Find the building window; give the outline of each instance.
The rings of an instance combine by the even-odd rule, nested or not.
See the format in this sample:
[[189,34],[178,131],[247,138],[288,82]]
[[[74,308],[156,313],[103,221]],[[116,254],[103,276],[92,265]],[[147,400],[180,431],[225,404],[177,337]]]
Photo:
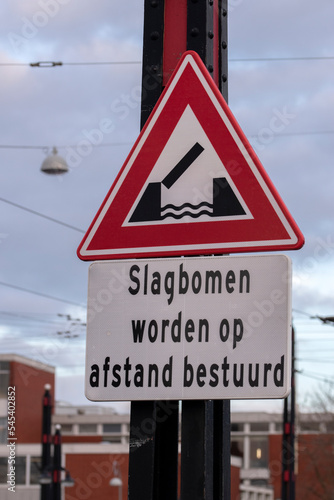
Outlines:
[[250,482],[251,486],[255,486],[264,488],[268,488],[268,481],[265,479],[251,479]]
[[10,371],[10,363],[6,361],[0,361],[0,398],[6,398],[8,394],[9,379]]
[[95,424],[79,424],[79,433],[82,434],[96,434],[97,432],[97,425]]
[[121,443],[122,439],[121,436],[121,424],[103,424],[103,440],[106,441],[116,443]]
[[243,423],[231,423],[231,432],[243,432]]
[[275,430],[278,432],[282,433],[283,431],[283,423],[281,422],[277,423],[275,425]]
[[250,424],[250,428],[251,432],[268,432],[269,430],[269,423],[267,422],[253,422]]
[[268,438],[258,438],[252,437],[250,440],[250,468],[268,468]]
[[39,484],[39,481],[41,473],[40,466],[41,468],[41,457],[37,457],[31,456],[30,459],[30,484]]
[[120,435],[107,435],[103,436],[103,442],[110,443],[121,443],[122,441],[122,439]]
[[[15,456],[15,464],[11,464],[15,467],[15,483],[21,485],[26,483],[26,457],[20,456]],[[8,457],[0,457],[0,484],[6,483],[8,479],[7,476],[9,470]]]
[[[15,483],[21,485],[26,483],[26,457],[20,456],[15,456]],[[2,484],[7,483],[7,475],[9,470],[8,457],[0,457],[0,483]]]
[[5,444],[7,441],[7,417],[0,417],[0,444]]
[[26,456],[15,456],[15,464],[8,464],[8,457],[0,457],[0,484],[6,484],[8,480],[8,474],[10,470],[9,468],[10,466],[15,467],[15,484],[22,485],[26,485],[27,480],[26,467],[30,465],[30,484],[39,484],[40,474],[40,467],[41,457],[27,457],[31,459],[28,461]]
[[333,421],[331,422],[326,422],[325,424],[325,428],[327,432],[332,433],[334,432],[334,423]]
[[303,431],[319,432],[319,421],[301,421],[300,424],[300,430]]
[[119,435],[121,432],[121,424],[103,424],[103,434],[114,434],[118,433]]
[[7,481],[7,476],[8,458],[6,457],[0,457],[0,484],[5,484]]
[[68,434],[66,435],[72,434],[72,424],[62,424],[61,427],[61,434],[63,435]]
[[244,454],[244,440],[242,439],[232,439],[231,442],[231,455],[238,457],[241,457],[243,460]]
[[15,459],[15,483],[21,485],[26,483],[26,457],[24,456],[17,456]]

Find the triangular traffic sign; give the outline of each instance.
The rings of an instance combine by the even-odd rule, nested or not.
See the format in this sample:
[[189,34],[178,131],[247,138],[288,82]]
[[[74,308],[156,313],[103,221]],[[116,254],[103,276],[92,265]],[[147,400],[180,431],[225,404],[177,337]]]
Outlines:
[[149,118],[81,243],[78,249],[78,256],[84,260],[184,255],[198,255],[269,250],[298,249],[305,243],[303,236],[284,204],[197,53],[186,51]]

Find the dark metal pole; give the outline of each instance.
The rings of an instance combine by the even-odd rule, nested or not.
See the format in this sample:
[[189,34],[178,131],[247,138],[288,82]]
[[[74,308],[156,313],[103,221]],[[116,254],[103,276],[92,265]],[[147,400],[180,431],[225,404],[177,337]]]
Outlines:
[[291,401],[290,424],[290,447],[291,451],[290,455],[289,472],[289,500],[295,500],[295,437],[295,334],[294,327],[292,327],[292,362],[291,385]]
[[128,496],[129,500],[153,500],[153,495],[154,470],[155,440],[155,424],[153,419],[154,411],[154,401],[133,401],[131,405],[130,434],[129,463],[128,492]]
[[[222,400],[214,402],[214,464],[215,464],[214,485],[215,499],[231,500],[231,438],[230,400]],[[228,0],[219,0],[218,4],[219,16],[219,71],[218,78],[220,90],[225,101],[228,102]],[[221,469],[221,475],[218,473]]]
[[219,87],[222,94],[226,102],[228,102],[228,0],[219,0],[219,66]]
[[231,496],[231,448],[230,433],[231,429],[230,422],[230,401],[227,400],[214,401],[214,437],[213,460],[213,483],[214,499],[230,500]]
[[181,500],[202,500],[207,498],[206,488],[205,465],[205,406],[204,401],[199,401],[188,400],[182,401],[181,456]]
[[143,46],[142,79],[141,119],[141,128],[143,128],[162,92],[163,74],[163,53],[164,31],[164,0],[155,1],[153,0],[145,0],[144,9],[144,23]]
[[[230,433],[230,400],[218,400],[216,401],[183,401],[182,406],[181,478],[181,500],[194,499],[217,500],[230,500],[231,490]],[[227,0],[210,0],[206,2],[187,1],[187,49],[197,51],[227,102],[228,96],[227,31]],[[194,429],[196,429],[196,443],[194,443]]]
[[[212,471],[213,465],[214,429],[214,413],[211,401],[197,400],[199,401],[185,400],[182,403],[181,457],[181,500],[213,500],[213,476]],[[214,79],[214,17],[215,13],[214,2],[187,0],[187,50],[193,50],[199,55]]]
[[[178,437],[178,402],[150,401],[133,401],[131,405],[129,469],[128,496],[129,500],[177,500]],[[145,0],[142,81],[141,128],[144,126],[163,90],[163,52],[164,38],[165,4],[164,0]]]
[[178,487],[178,440],[179,418],[179,401],[155,401],[155,408],[156,433],[155,440],[155,472],[153,488],[154,494],[154,498],[158,500],[176,500],[178,497],[177,491]]
[[282,487],[281,496],[282,500],[295,500],[295,452],[294,448],[295,444],[295,332],[292,326],[292,351],[291,374],[291,392],[289,397],[285,398],[284,402],[283,423],[282,454]]
[[[170,76],[170,72],[186,49],[197,51],[227,101],[227,0],[168,0],[145,0],[141,122],[141,127],[144,126]],[[230,500],[230,405],[229,401],[182,401],[181,461],[181,500]],[[176,500],[177,494],[178,402],[149,401],[145,402],[138,401],[131,404],[129,471],[129,500]]]
[[[50,392],[51,386],[48,384],[46,384],[42,404],[42,449],[41,472],[42,474],[46,474],[50,472],[51,441],[51,412],[52,414],[51,396]],[[41,484],[41,500],[49,500],[50,498],[51,484]]]
[[54,437],[54,455],[53,459],[52,480],[52,500],[61,500],[61,469],[62,471],[61,464],[61,440],[60,425],[56,430]]
[[288,445],[289,447],[288,438],[289,431],[288,408],[288,397],[284,399],[283,422],[282,448],[282,467],[281,490],[281,500],[288,500],[287,492],[288,480],[287,482],[288,476],[287,478],[288,470],[288,462],[289,458],[288,453]]

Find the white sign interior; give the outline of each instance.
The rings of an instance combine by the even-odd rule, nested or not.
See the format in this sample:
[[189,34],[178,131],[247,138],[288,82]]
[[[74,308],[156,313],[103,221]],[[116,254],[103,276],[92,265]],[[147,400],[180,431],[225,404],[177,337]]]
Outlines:
[[87,398],[94,401],[173,399],[239,399],[284,398],[290,390],[291,372],[291,261],[285,255],[198,257],[108,261],[94,262],[89,269],[86,363],[85,384]]

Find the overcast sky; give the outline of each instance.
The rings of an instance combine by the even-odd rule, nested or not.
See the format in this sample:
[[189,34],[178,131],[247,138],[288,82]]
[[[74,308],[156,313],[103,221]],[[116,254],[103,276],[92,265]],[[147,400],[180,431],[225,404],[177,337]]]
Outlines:
[[[0,125],[1,129],[0,150],[0,254],[1,258],[0,295],[0,351],[16,353],[56,366],[57,372],[56,399],[86,404],[83,385],[85,345],[85,309],[87,292],[88,264],[77,259],[76,250],[139,133],[139,125],[143,16],[143,0],[112,1],[62,0],[2,0],[0,7]],[[324,326],[314,315],[334,315],[334,232],[333,209],[334,177],[332,172],[334,128],[334,4],[332,0],[320,0],[316,3],[306,0],[231,0],[229,10],[229,106],[254,148],[277,189],[305,236],[306,242],[303,250],[286,252],[292,258],[294,271],[293,290],[293,314],[297,338],[298,378],[299,402],[303,403],[324,377],[334,377],[332,360],[334,349],[333,326]],[[53,178],[40,172],[40,165],[55,145],[70,165],[70,173]],[[93,141],[94,133],[104,119],[111,120],[115,126],[112,131],[104,132],[97,147],[82,148],[83,140]],[[32,67],[28,64],[43,61],[63,62],[62,66]],[[282,125],[279,131],[272,129],[273,117],[280,117]],[[126,104],[122,113],[114,111],[120,102]],[[272,408],[280,408],[280,401]]]

